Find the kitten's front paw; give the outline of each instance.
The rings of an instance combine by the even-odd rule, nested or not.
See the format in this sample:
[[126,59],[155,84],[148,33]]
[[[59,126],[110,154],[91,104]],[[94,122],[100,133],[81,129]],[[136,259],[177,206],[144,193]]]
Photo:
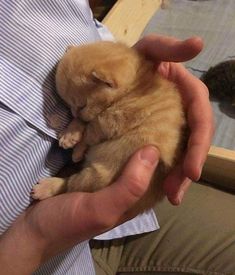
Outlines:
[[41,179],[37,184],[33,186],[31,194],[32,198],[36,200],[43,200],[54,196],[61,193],[65,192],[65,180],[61,178],[51,177],[53,178],[49,178]]
[[69,132],[65,131],[64,133],[63,131],[59,137],[59,146],[65,149],[73,148],[81,139],[82,138],[82,134],[81,133],[76,131],[77,132]]
[[53,196],[51,188],[49,183],[46,178],[38,182],[38,184],[34,185],[32,189],[31,195],[33,199],[38,200],[43,200]]

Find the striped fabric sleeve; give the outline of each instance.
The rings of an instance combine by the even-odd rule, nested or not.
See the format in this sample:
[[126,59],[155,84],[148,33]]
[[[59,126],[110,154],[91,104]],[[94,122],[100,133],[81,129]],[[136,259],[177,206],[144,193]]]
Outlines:
[[[103,37],[99,32],[101,27],[92,18],[87,0],[53,0],[49,1],[33,0],[0,0],[0,112],[0,158],[1,162],[0,169],[0,234],[4,233],[13,222],[31,203],[30,194],[33,185],[41,178],[55,175],[67,162],[71,158],[70,151],[65,151],[58,147],[57,137],[59,132],[65,127],[71,118],[69,110],[57,95],[55,89],[54,76],[56,64],[69,44],[79,45],[99,40]],[[39,269],[35,274],[39,275],[86,274],[93,275],[94,273],[88,242],[79,244],[69,251],[54,258]],[[100,237],[109,238],[150,231],[156,229],[156,221],[152,214],[145,214],[144,219],[140,217],[131,221],[117,230]],[[52,119],[56,118],[57,124],[50,123]]]

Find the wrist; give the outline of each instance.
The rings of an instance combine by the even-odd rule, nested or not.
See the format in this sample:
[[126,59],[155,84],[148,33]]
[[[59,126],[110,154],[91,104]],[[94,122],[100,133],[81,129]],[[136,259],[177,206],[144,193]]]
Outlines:
[[46,242],[34,232],[31,227],[27,222],[26,214],[24,212],[3,235],[0,239],[0,262],[1,270],[2,274],[10,274],[8,275],[20,274],[22,275],[31,274],[43,263],[43,259],[45,254],[46,246]]

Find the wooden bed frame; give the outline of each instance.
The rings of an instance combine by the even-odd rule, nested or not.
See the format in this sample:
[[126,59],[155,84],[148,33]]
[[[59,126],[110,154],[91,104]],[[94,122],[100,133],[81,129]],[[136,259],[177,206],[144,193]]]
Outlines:
[[[165,0],[118,0],[116,3],[104,19],[103,22],[109,29],[117,40],[122,41],[131,46],[138,40],[148,22],[158,9],[165,4]],[[222,186],[224,185],[234,190],[235,190],[235,151],[229,150],[219,147],[211,146],[203,171],[202,178],[203,179],[209,182],[217,183]]]

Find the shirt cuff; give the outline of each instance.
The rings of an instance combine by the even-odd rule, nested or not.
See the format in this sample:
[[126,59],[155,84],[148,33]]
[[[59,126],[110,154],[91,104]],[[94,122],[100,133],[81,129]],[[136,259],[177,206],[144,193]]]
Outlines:
[[130,220],[111,230],[100,235],[95,237],[94,239],[101,240],[108,240],[117,238],[121,238],[127,236],[145,233],[154,231],[160,228],[159,224],[154,211],[152,209],[146,212],[145,212]]
[[98,21],[99,20],[94,19],[94,22],[98,32],[102,40],[109,41],[114,41],[115,39],[114,37],[107,27]]

